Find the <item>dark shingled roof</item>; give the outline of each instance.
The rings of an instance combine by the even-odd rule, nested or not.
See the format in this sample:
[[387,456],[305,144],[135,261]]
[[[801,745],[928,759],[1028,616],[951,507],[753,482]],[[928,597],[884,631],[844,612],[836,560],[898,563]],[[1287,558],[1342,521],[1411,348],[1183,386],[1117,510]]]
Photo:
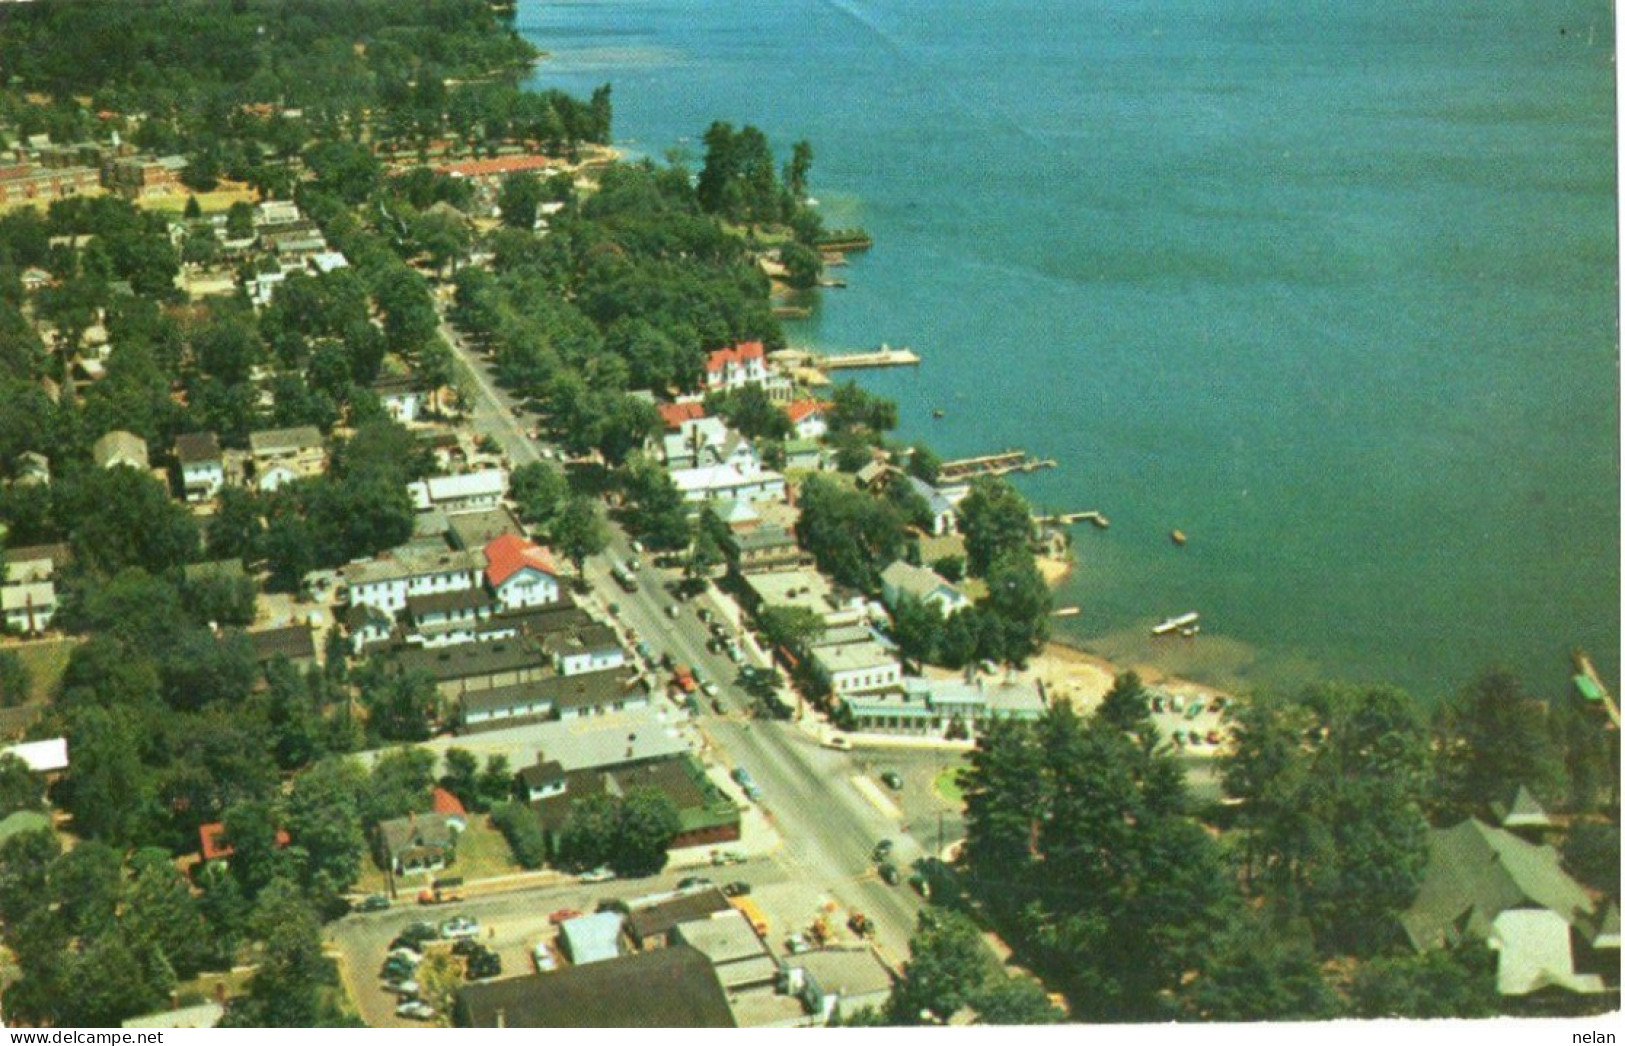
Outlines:
[[736,1028],[725,993],[708,959],[693,948],[681,945],[551,972],[464,987],[458,995],[458,1024],[465,1027],[489,1028]]
[[505,672],[549,667],[549,659],[536,644],[511,640],[498,640],[489,642],[463,644],[430,649],[408,648],[397,651],[396,660],[403,668],[424,670],[441,682],[474,678]]
[[708,916],[726,910],[731,906],[719,889],[712,888],[682,893],[670,899],[631,909],[626,919],[626,929],[633,943],[640,947],[650,938],[664,935],[680,923]]
[[210,432],[183,434],[175,438],[175,456],[182,465],[218,462],[222,459],[221,449],[214,433]]
[[462,611],[476,611],[483,608],[495,608],[496,600],[481,588],[440,592],[407,597],[406,608],[415,620],[419,620],[426,615]]
[[257,661],[269,661],[279,654],[291,660],[312,659],[317,655],[311,630],[307,626],[291,625],[284,627],[246,633]]

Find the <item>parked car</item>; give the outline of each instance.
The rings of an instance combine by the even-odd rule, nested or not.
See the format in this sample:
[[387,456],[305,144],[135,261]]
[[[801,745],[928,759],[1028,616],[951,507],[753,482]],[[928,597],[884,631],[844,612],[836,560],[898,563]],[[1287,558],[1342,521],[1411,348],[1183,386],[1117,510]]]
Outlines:
[[469,957],[465,969],[465,975],[468,980],[483,980],[498,977],[502,974],[502,963],[499,955],[489,949],[481,947],[479,951]]
[[404,961],[414,965],[414,966],[422,961],[422,954],[418,949],[404,946],[395,946],[387,954],[385,959],[395,959]]
[[1207,743],[1216,746],[1222,742],[1222,736],[1219,730],[1215,729],[1210,731],[1206,736]]
[[877,862],[885,860],[891,853],[894,847],[893,841],[888,838],[878,841],[874,847],[873,858]]
[[433,1019],[437,1012],[429,1005],[419,1000],[413,999],[405,1001],[398,1005],[395,1012],[398,1017],[425,1021]]
[[888,860],[879,864],[877,870],[881,879],[889,885],[896,886],[901,880],[901,875],[898,868]]
[[406,947],[421,951],[421,946],[425,943],[439,938],[439,929],[431,923],[421,921],[412,924],[405,928],[390,943],[391,948]]
[[547,944],[544,942],[534,945],[531,954],[537,972],[547,972],[557,969],[557,961]]
[[397,982],[411,980],[415,975],[417,964],[409,961],[395,958],[390,958],[385,960],[380,972],[380,976],[384,981]]
[[1193,699],[1187,707],[1185,714],[1186,719],[1194,719],[1201,714],[1205,707],[1203,702],[1198,699]]
[[675,619],[679,617],[680,613],[680,607],[675,603],[667,605],[666,612],[669,617]]
[[706,681],[701,686],[702,691],[708,696],[714,699],[719,695],[719,688],[714,682]]
[[578,878],[581,883],[598,883],[610,881],[616,879],[616,873],[605,865],[581,874]]
[[812,945],[805,934],[800,932],[796,932],[789,935],[786,939],[786,949],[789,954],[798,954],[812,950]]
[[709,887],[714,885],[710,879],[697,876],[690,876],[679,881],[677,885],[677,890],[688,890],[699,889]]
[[420,989],[418,982],[409,979],[386,985],[387,990],[404,998],[411,999],[416,997]]
[[446,920],[440,924],[439,931],[441,937],[449,940],[477,936],[480,928],[478,921],[464,916],[458,916]]
[[568,908],[564,908],[553,911],[548,917],[550,923],[554,925],[558,925],[565,921],[580,917],[583,913],[578,910]]
[[1164,704],[1161,696],[1152,696],[1150,700],[1150,708],[1153,713],[1162,713],[1164,710]]
[[723,885],[722,890],[725,897],[736,897],[748,895],[752,892],[750,884],[743,881],[734,881]]
[[356,911],[364,913],[387,910],[391,905],[390,899],[386,896],[381,894],[373,894],[364,898],[356,907]]
[[711,864],[716,865],[735,864],[744,863],[747,859],[743,852],[735,850],[713,850],[710,856]]
[[895,771],[888,770],[881,774],[880,778],[883,783],[895,791],[901,791],[904,786],[903,779],[900,774]]

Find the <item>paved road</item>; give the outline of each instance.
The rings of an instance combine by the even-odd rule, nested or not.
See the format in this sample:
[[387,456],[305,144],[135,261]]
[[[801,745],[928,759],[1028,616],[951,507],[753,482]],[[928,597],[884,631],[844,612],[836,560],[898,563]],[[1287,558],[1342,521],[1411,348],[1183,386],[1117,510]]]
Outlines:
[[[747,718],[750,700],[734,683],[738,669],[725,656],[706,651],[707,628],[696,616],[696,604],[680,604],[675,620],[667,611],[677,600],[664,588],[668,577],[646,564],[637,573],[637,591],[627,594],[608,576],[613,564],[633,558],[628,537],[614,527],[610,549],[586,563],[586,578],[601,601],[618,605],[620,620],[657,651],[691,666],[720,688],[726,715],[711,714],[706,700],[702,728],[712,747],[712,756],[726,765],[747,767],[759,786],[763,804],[786,842],[776,859],[799,880],[830,894],[847,908],[863,912],[876,922],[878,942],[889,957],[901,962],[922,901],[905,885],[891,887],[879,880],[870,857],[876,840],[889,837],[897,843],[892,862],[906,869],[927,851],[901,832],[903,812],[883,809],[852,783],[863,767],[852,754],[823,749],[791,724]],[[449,327],[442,331],[474,375],[476,430],[499,441],[515,464],[541,459],[532,440],[514,419],[512,399],[496,384],[487,363]],[[935,823],[924,826],[928,842],[934,843]],[[694,602],[716,606],[706,594]]]

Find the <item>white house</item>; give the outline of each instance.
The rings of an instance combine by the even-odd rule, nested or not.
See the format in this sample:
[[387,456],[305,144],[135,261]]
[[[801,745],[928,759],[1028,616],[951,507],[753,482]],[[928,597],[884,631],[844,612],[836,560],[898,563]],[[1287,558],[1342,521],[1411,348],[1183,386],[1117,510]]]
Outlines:
[[309,425],[250,433],[250,449],[255,471],[255,485],[262,491],[273,491],[296,479],[317,477],[324,472],[327,459],[325,445],[319,429]]
[[369,604],[394,615],[403,610],[409,597],[472,589],[480,585],[481,559],[478,553],[455,551],[424,550],[406,546],[370,561],[346,566],[339,571],[339,577],[348,587],[350,605]]
[[828,433],[827,411],[830,405],[821,401],[810,399],[802,399],[785,404],[784,408],[799,438],[804,439],[816,439],[822,437]]
[[440,510],[449,513],[495,507],[507,493],[509,476],[506,470],[494,468],[447,476],[437,476],[408,484],[408,490],[418,511]]
[[180,468],[183,493],[188,502],[204,501],[214,497],[224,484],[225,478],[221,449],[214,432],[184,434],[175,439],[175,455]]
[[883,598],[887,606],[894,611],[903,595],[911,595],[926,605],[935,607],[944,618],[951,616],[955,611],[970,606],[971,602],[963,593],[931,569],[898,560],[889,565],[881,574]]
[[0,587],[0,608],[3,612],[7,629],[15,634],[36,635],[50,626],[57,605],[56,595],[53,582],[48,580],[18,584],[7,584]]
[[912,489],[922,497],[928,504],[932,518],[931,529],[934,536],[943,536],[955,532],[956,513],[953,503],[938,489],[913,476],[908,476],[907,480]]
[[492,540],[484,547],[485,578],[504,610],[557,603],[560,598],[559,577],[550,550],[513,534],[504,534]]
[[417,387],[417,380],[412,375],[390,375],[377,378],[372,385],[372,389],[378,396],[382,405],[394,420],[403,424],[417,422],[424,411],[424,391]]
[[902,667],[894,654],[879,643],[872,640],[817,647],[812,654],[812,658],[829,680],[832,691],[837,697],[854,694],[875,692],[900,687],[902,679]]
[[700,417],[682,421],[676,432],[666,435],[662,441],[663,458],[668,468],[687,468],[718,460],[715,454],[706,453],[713,448],[721,448],[731,434],[723,419],[711,417]]
[[759,341],[741,342],[732,348],[713,351],[707,356],[706,365],[705,388],[709,391],[740,388],[750,384],[760,384],[766,382],[769,376],[763,344]]
[[595,623],[576,628],[550,633],[542,641],[543,649],[551,656],[560,675],[571,676],[623,667],[626,663],[624,651],[614,631],[605,625]]
[[670,474],[673,483],[688,502],[702,502],[729,499],[741,501],[766,501],[783,500],[785,493],[785,482],[782,474],[762,468],[752,460],[749,465],[719,464],[672,470]]

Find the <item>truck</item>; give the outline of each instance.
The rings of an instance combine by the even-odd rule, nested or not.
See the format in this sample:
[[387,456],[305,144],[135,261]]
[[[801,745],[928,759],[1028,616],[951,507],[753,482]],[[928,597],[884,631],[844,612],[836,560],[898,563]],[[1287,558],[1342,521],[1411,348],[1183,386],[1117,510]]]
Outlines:
[[767,918],[758,906],[747,896],[740,895],[728,897],[728,903],[742,914],[758,936],[766,939],[769,932],[769,923]]

